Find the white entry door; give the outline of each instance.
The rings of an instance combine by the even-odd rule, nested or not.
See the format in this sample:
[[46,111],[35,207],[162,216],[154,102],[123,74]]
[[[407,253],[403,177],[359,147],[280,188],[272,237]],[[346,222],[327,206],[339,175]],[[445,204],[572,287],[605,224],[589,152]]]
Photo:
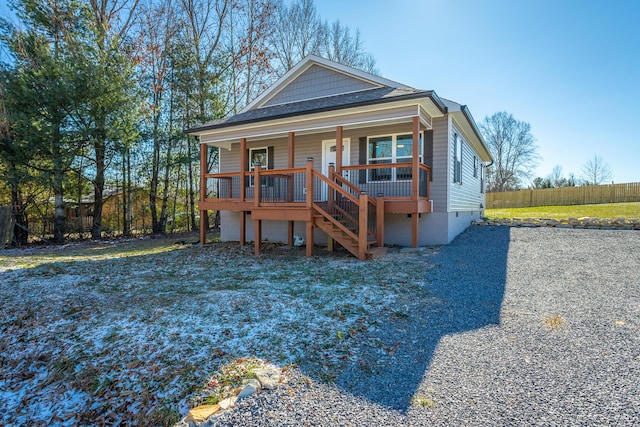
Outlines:
[[[336,158],[336,139],[331,140],[324,140],[323,144],[322,173],[326,176],[328,176],[329,166],[332,162],[335,166]],[[350,138],[343,138],[343,142],[342,165],[345,166],[350,164]],[[328,193],[328,189],[326,185],[322,185],[321,190],[321,194],[322,200],[326,200]]]
[[[323,140],[323,160],[322,171],[325,176],[328,175],[329,166],[330,162],[335,164],[336,160],[336,140],[335,139],[331,140]],[[343,142],[342,165],[346,166],[350,164],[350,138],[343,138]]]

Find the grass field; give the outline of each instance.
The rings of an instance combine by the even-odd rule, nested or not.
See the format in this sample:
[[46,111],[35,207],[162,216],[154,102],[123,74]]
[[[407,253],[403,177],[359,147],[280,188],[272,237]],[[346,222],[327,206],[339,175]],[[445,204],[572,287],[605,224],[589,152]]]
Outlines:
[[640,202],[630,203],[596,204],[586,205],[560,206],[542,206],[529,208],[493,209],[486,209],[485,216],[490,219],[505,218],[551,218],[560,219],[585,217],[606,218],[640,218]]
[[[254,356],[281,366],[295,364],[314,377],[331,383],[349,363],[356,363],[361,346],[368,345],[368,332],[401,316],[412,298],[434,299],[425,285],[430,256],[438,250],[416,252],[396,250],[374,263],[363,263],[341,251],[333,254],[320,250],[314,258],[304,258],[304,247],[289,249],[264,242],[261,257],[253,257],[253,245],[240,246],[237,242],[193,246],[197,234],[167,238],[149,238],[77,243],[61,246],[37,246],[0,252],[0,426],[9,425],[136,425],[171,426],[209,395],[204,388],[211,374],[231,361]],[[384,352],[382,340],[370,344]],[[366,361],[358,364],[370,370]]]

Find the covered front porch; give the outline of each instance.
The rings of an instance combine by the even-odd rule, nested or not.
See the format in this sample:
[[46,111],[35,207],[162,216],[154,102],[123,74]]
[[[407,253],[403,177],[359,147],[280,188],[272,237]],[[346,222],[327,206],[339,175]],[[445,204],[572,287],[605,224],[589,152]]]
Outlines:
[[[314,232],[317,227],[327,234],[329,250],[338,242],[360,259],[374,258],[384,252],[384,213],[407,213],[407,227],[411,227],[411,247],[418,247],[419,217],[432,211],[430,195],[431,169],[429,165],[427,133],[431,128],[431,117],[419,104],[410,109],[418,114],[406,116],[407,108],[403,108],[404,115],[392,116],[399,108],[390,108],[382,118],[361,123],[344,122],[335,126],[300,129],[300,123],[291,126],[286,133],[286,167],[274,167],[274,163],[282,165],[285,160],[271,154],[268,164],[262,164],[248,147],[281,135],[253,132],[234,141],[229,139],[201,143],[200,242],[206,242],[206,210],[239,211],[238,239],[243,246],[246,242],[248,214],[253,222],[255,253],[259,255],[262,238],[262,221],[287,221],[287,240],[289,246],[294,244],[294,222],[305,222],[306,255],[313,256]],[[360,147],[351,151],[358,154],[359,162],[349,162],[349,135],[377,135],[384,126],[398,128],[404,139],[394,146],[394,157],[371,158],[376,148],[372,138],[360,137]],[[212,173],[206,169],[209,145],[218,146],[223,153],[237,153],[235,169],[221,157],[222,172]],[[321,158],[306,157],[303,165],[297,151],[310,152],[309,142],[299,145],[297,140],[313,139],[325,143],[328,129],[332,129],[329,145],[323,144]],[[395,155],[400,146],[404,150],[402,158]],[[345,152],[345,157],[335,154]]]

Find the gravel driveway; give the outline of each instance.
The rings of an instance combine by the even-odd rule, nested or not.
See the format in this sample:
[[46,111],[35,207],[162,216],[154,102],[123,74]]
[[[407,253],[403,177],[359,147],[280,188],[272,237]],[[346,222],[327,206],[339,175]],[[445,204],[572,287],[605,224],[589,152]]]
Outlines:
[[213,419],[210,425],[338,425],[353,426],[431,425],[640,425],[640,232],[632,231],[489,227],[472,227],[429,259],[435,265],[424,269],[425,281],[417,291],[415,287],[398,304],[398,315],[373,330],[358,362],[347,368],[334,385],[323,384],[305,376],[304,369],[294,371],[287,387],[255,395],[240,401],[238,407]]

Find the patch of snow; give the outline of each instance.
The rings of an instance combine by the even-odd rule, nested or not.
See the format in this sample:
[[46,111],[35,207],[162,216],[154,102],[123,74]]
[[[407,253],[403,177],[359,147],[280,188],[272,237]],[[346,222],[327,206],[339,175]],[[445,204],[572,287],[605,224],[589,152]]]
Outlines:
[[[395,277],[415,284],[423,278],[397,269],[397,260],[363,263],[351,258],[305,258],[291,255],[256,258],[223,245],[219,247],[188,247],[131,257],[115,255],[67,256],[65,250],[47,249],[17,254],[21,264],[34,264],[32,269],[0,270],[0,299],[4,315],[0,325],[0,354],[5,364],[0,382],[0,409],[2,424],[43,423],[54,426],[77,425],[84,413],[98,414],[110,424],[137,422],[136,417],[160,409],[165,405],[185,416],[190,400],[215,368],[232,359],[253,355],[283,364],[324,359],[338,363],[342,357],[355,361],[359,347],[358,332],[374,325],[379,313],[391,306],[404,287],[393,281]],[[423,265],[425,259],[416,259],[416,264]]]

